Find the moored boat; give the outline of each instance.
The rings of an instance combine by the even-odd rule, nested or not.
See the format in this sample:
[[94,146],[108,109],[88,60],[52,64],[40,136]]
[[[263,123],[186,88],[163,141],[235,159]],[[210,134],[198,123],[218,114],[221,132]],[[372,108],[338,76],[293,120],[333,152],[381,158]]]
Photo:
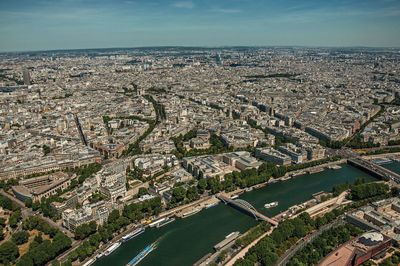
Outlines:
[[115,243],[108,248],[104,253],[105,256],[108,256],[109,255],[117,249],[121,244],[121,242],[116,242],[118,243]]
[[278,204],[278,201],[274,201],[276,202],[266,203],[264,206],[264,208],[270,208],[278,206],[279,202]]
[[157,224],[157,228],[159,228],[173,222],[174,220],[175,222],[175,218],[169,218],[167,219],[162,222]]
[[133,238],[145,232],[145,228],[142,227],[138,229],[129,234],[125,235],[127,236],[122,237],[122,241],[124,242],[128,241]]
[[210,204],[205,206],[206,209],[208,209],[218,205],[220,203],[218,202],[214,202],[216,203],[212,203]]
[[200,209],[195,208],[190,211],[183,213],[182,216],[184,218],[186,218],[195,214],[201,211],[200,210]]

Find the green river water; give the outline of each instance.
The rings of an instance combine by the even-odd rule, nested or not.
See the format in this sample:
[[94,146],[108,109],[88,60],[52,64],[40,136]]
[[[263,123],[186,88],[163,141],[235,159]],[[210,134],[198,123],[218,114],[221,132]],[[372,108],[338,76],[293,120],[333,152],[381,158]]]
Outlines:
[[[223,240],[225,236],[234,231],[239,231],[243,233],[258,223],[253,218],[221,203],[216,206],[184,219],[177,219],[172,223],[160,228],[148,228],[146,232],[123,244],[109,256],[100,258],[94,265],[99,266],[111,265],[116,266],[125,265],[145,247],[157,241],[158,245],[139,265],[191,265],[208,253],[213,251],[213,246]],[[340,170],[328,170],[318,173],[300,176],[289,180],[245,193],[239,197],[250,203],[260,212],[271,217],[293,205],[303,202],[312,198],[312,194],[322,190],[330,192],[333,185],[347,182],[352,182],[358,177],[365,177],[366,181],[374,181],[373,177],[358,169],[344,164]],[[267,209],[263,208],[263,204],[277,200],[279,204],[276,208]],[[400,173],[400,162],[384,166],[396,172]]]

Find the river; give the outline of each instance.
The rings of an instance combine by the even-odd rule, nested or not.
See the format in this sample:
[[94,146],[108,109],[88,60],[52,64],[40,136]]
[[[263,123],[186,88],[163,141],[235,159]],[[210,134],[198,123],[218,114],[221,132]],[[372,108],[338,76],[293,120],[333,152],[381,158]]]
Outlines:
[[[156,241],[158,242],[157,248],[146,257],[139,265],[191,265],[208,253],[213,251],[213,246],[223,239],[228,234],[234,231],[239,231],[243,233],[258,223],[254,219],[230,207],[221,203],[215,207],[202,211],[195,215],[184,219],[177,219],[172,223],[160,228],[149,228],[141,235],[123,244],[111,255],[99,259],[94,265],[99,266],[111,265],[116,266],[125,265],[146,246]],[[352,182],[358,177],[363,177],[368,181],[374,181],[375,178],[356,168],[343,164],[340,170],[328,170],[318,173],[299,176],[289,180],[244,193],[240,198],[250,203],[259,211],[266,215],[271,217],[293,205],[303,202],[312,198],[312,194],[322,190],[330,192],[333,185],[348,182]],[[278,201],[279,205],[275,208],[267,209],[263,208],[264,203]],[[400,172],[400,163],[383,165],[396,172]]]

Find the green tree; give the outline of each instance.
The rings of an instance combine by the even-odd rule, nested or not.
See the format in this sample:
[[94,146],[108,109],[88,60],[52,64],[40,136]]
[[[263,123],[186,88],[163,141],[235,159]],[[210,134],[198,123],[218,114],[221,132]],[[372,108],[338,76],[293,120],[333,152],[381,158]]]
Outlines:
[[186,193],[186,196],[189,201],[193,201],[199,199],[200,197],[199,192],[198,194],[198,190],[196,186],[193,186],[189,187]]
[[38,201],[34,201],[32,204],[32,209],[35,211],[39,209],[40,207],[40,202]]
[[198,192],[201,194],[203,194],[205,191],[207,187],[207,180],[205,179],[200,179],[198,182],[197,186],[198,188]]
[[17,246],[14,242],[8,241],[0,245],[0,263],[7,264],[10,262],[13,262],[19,255],[19,251]]
[[115,209],[116,210],[114,210],[109,214],[108,219],[108,223],[112,223],[116,222],[116,221],[120,216],[120,215],[119,211]]
[[48,155],[46,154],[50,153],[50,151],[51,151],[49,146],[45,145],[42,146],[44,153],[44,155]]
[[15,244],[20,245],[28,242],[29,237],[29,233],[25,231],[19,231],[21,232],[17,232],[12,235],[12,240]]
[[138,193],[138,197],[140,197],[144,195],[148,194],[148,190],[146,188],[142,187],[140,189],[139,187]]
[[52,264],[50,265],[55,266],[60,266],[61,265],[59,261],[57,260],[52,261]]
[[26,204],[24,205],[28,208],[31,208],[33,203],[31,198],[27,198],[24,203]]
[[226,259],[227,255],[227,251],[225,250],[223,250],[223,252],[222,250],[218,256],[218,261],[221,263]]
[[175,202],[179,202],[183,200],[184,199],[186,195],[186,191],[184,187],[176,187],[178,188],[174,188],[172,193],[172,197],[171,201],[175,203]]

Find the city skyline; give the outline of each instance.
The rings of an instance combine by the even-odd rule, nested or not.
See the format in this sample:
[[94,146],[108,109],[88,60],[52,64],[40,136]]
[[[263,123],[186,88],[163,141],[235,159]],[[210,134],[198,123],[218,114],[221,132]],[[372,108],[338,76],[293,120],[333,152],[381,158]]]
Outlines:
[[374,1],[331,1],[325,4],[314,0],[298,2],[289,0],[279,2],[246,0],[224,1],[160,1],[85,1],[73,0],[51,1],[27,1],[17,4],[11,1],[1,1],[0,6],[0,33],[3,37],[0,47],[0,52],[44,50],[100,48],[161,46],[206,46],[210,47],[233,46],[307,46],[342,47],[355,46],[378,47],[400,47],[400,36],[397,31],[400,24],[400,2],[388,0]]

